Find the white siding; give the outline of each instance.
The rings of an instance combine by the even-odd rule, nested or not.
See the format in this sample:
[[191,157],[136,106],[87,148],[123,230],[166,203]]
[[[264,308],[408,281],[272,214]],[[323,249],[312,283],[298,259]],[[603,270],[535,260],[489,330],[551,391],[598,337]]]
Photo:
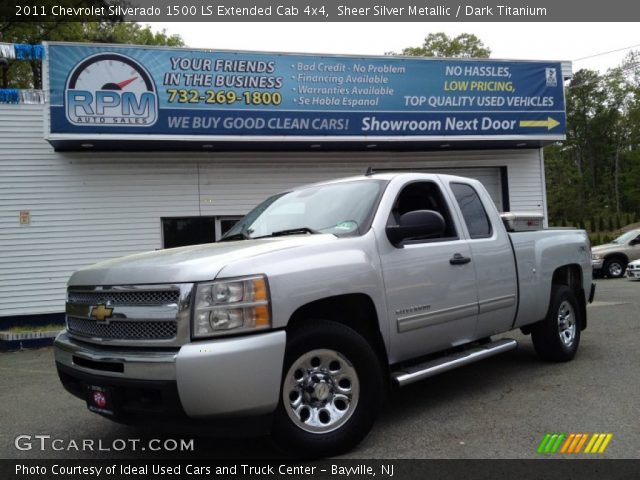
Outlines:
[[[45,107],[38,105],[0,105],[0,316],[61,312],[64,308],[65,284],[70,274],[76,269],[101,260],[162,247],[160,217],[210,215],[240,215],[271,194],[296,185],[343,176],[363,173],[369,165],[380,168],[399,167],[441,169],[478,178],[485,183],[500,207],[499,167],[507,167],[511,210],[545,211],[540,152],[536,150],[426,153],[393,153],[373,152],[351,153],[108,153],[88,152],[56,153],[43,138],[43,116]],[[22,209],[31,211],[31,225],[19,225],[19,213]]]

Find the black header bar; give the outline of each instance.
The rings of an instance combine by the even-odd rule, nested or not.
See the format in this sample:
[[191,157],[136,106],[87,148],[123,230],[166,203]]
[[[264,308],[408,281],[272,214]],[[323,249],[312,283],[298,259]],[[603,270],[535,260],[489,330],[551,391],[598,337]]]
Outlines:
[[566,0],[438,0],[431,1],[407,0],[222,0],[216,2],[208,0],[5,0],[0,7],[0,20],[14,22],[66,22],[95,21],[103,19],[143,22],[364,22],[598,22],[637,21],[640,17],[640,3],[626,0],[611,0],[604,2],[593,0],[570,1]]

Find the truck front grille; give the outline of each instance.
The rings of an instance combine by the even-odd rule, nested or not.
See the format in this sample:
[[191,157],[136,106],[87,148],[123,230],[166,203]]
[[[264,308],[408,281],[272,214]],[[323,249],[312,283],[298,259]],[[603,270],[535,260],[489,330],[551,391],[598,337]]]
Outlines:
[[67,328],[70,333],[82,336],[105,339],[132,340],[169,340],[175,338],[177,331],[177,321],[120,321],[116,320],[108,323],[99,323],[92,319],[88,319],[69,316],[67,318]]
[[66,315],[67,329],[70,335],[85,341],[99,344],[103,342],[110,345],[129,346],[141,345],[148,346],[174,346],[184,344],[189,338],[190,299],[192,284],[158,284],[154,285],[77,286],[70,286],[67,292]]
[[85,305],[92,305],[104,303],[109,303],[112,305],[166,305],[178,303],[179,297],[179,291],[111,291],[105,292],[95,291],[87,292],[70,290],[68,293],[68,299],[69,303]]

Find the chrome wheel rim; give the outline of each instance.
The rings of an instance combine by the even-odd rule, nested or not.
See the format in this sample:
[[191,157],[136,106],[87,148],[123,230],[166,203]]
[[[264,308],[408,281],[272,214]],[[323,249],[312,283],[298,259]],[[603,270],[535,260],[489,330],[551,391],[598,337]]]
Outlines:
[[336,430],[346,423],[354,412],[358,404],[360,389],[359,380],[356,370],[348,359],[337,351],[326,349],[318,349],[306,353],[294,361],[287,373],[283,385],[282,398],[287,414],[296,426],[309,433],[322,434]]
[[617,277],[622,275],[622,265],[616,262],[614,262],[609,265],[609,267],[608,271],[611,276],[613,276]]
[[571,346],[575,339],[576,331],[576,322],[575,315],[572,304],[565,300],[560,305],[557,318],[558,324],[558,330],[560,338],[564,346],[568,347]]

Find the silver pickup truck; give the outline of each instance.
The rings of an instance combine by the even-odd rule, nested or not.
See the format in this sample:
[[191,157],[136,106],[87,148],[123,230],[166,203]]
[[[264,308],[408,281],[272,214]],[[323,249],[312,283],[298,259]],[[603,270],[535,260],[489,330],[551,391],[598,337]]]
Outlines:
[[247,426],[268,430],[282,448],[309,456],[329,456],[353,447],[369,432],[389,390],[516,347],[516,340],[491,337],[518,328],[531,336],[536,352],[545,360],[565,362],[574,357],[587,322],[586,305],[593,297],[590,245],[584,230],[539,230],[511,233],[480,182],[456,176],[403,172],[374,174],[300,187],[267,199],[241,220],[220,242],[140,254],[100,263],[74,273],[69,281],[65,330],[55,340],[55,357],[60,379],[68,391],[84,399],[91,410],[120,422],[158,420],[221,426],[235,433]]

